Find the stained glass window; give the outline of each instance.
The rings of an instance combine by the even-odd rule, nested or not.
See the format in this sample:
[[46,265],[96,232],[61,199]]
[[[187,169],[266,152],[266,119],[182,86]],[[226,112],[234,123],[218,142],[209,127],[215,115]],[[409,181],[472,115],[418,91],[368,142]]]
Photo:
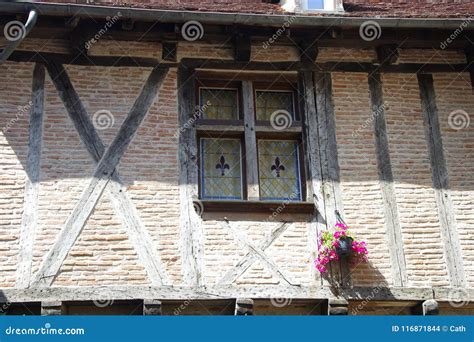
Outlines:
[[293,92],[288,91],[256,91],[256,119],[263,121],[269,121],[273,112],[284,110],[291,114],[291,115],[294,120]]
[[224,120],[238,120],[238,91],[235,89],[222,89],[200,88],[200,107],[203,113],[203,119]]
[[260,200],[301,200],[300,168],[299,161],[298,142],[293,140],[258,140],[259,173],[260,181]]
[[241,141],[237,139],[223,139],[207,138],[201,140],[201,199],[242,199]]

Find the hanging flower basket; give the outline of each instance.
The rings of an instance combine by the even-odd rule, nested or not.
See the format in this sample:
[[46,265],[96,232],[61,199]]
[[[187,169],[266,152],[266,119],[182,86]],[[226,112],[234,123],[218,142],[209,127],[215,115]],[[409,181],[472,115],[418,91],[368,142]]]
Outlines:
[[327,272],[328,264],[333,261],[337,261],[343,259],[348,259],[353,266],[363,262],[367,262],[368,251],[365,242],[356,240],[348,228],[346,224],[342,222],[338,222],[335,226],[333,231],[323,231],[318,241],[318,255],[315,261],[315,265],[319,272],[323,274]]

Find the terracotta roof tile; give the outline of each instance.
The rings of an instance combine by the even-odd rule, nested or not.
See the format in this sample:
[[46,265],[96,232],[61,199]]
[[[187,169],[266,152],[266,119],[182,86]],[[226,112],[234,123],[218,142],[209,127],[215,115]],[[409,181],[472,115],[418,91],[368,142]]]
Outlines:
[[[390,17],[413,18],[462,18],[474,16],[474,0],[344,0],[345,13],[326,13],[308,14],[316,16],[329,16],[333,15],[353,17]],[[269,0],[139,0],[91,0],[88,5],[112,6],[138,8],[148,8],[168,10],[204,11],[213,12],[250,13],[263,14],[281,14],[285,13],[278,4],[274,4]],[[35,2],[86,4],[86,0],[39,0]]]

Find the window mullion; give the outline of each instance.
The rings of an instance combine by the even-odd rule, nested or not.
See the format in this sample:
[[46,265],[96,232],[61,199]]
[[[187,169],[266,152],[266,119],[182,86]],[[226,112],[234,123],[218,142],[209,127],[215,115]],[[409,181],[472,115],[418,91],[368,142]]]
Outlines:
[[245,156],[247,191],[248,200],[259,200],[259,181],[258,174],[257,149],[255,123],[255,119],[254,96],[252,82],[250,81],[242,81],[242,97],[245,131]]

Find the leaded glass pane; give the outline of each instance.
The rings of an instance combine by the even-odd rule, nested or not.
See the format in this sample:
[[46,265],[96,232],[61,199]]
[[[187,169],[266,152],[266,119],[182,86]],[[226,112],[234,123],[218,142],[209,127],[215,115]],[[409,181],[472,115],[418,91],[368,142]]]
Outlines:
[[298,145],[297,141],[270,140],[258,140],[258,147],[259,167],[260,189],[260,198],[263,200],[301,200],[300,172],[298,150]]
[[257,120],[266,121],[270,121],[271,116],[274,112],[283,110],[288,112],[294,120],[293,92],[284,91],[256,91],[256,116]]
[[203,114],[203,119],[226,120],[238,120],[238,92],[234,89],[216,89],[200,88],[200,108],[202,108]]
[[242,199],[241,154],[241,144],[239,139],[215,139],[207,138],[201,140],[201,199]]

